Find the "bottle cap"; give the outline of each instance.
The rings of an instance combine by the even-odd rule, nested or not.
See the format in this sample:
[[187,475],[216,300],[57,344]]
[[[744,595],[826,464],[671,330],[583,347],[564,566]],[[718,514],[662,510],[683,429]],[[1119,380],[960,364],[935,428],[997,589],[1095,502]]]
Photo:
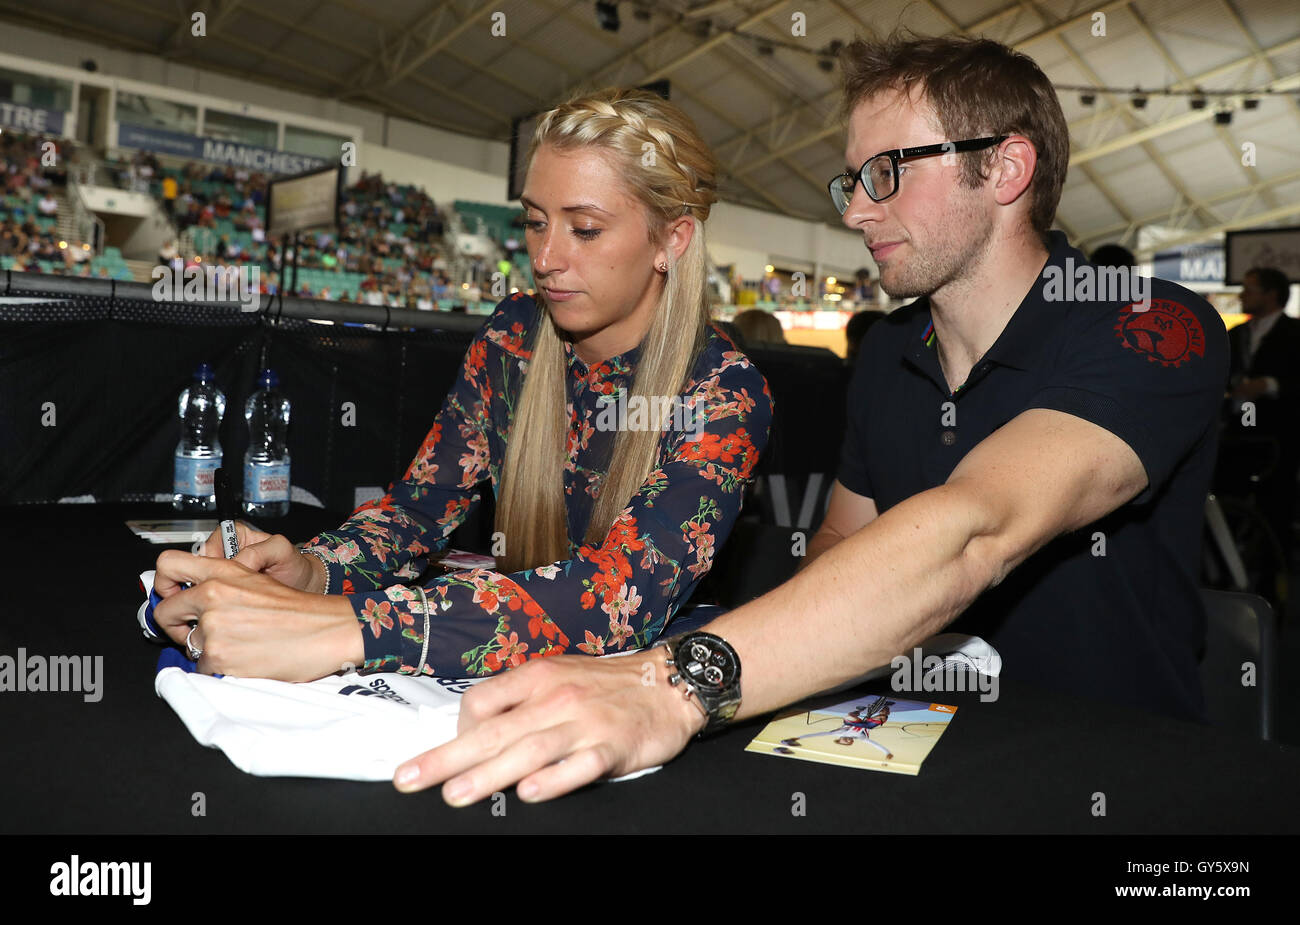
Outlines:
[[197,381],[205,383],[213,381],[214,377],[212,369],[208,363],[204,362],[199,364],[195,372],[194,377]]
[[278,386],[278,377],[274,370],[269,368],[264,368],[259,375],[259,385],[263,388],[274,388]]

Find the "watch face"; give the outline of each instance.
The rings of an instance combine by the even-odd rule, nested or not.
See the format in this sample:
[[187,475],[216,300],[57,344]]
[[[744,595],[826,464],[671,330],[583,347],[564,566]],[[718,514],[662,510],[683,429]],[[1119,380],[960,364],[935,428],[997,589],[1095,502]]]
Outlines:
[[738,678],[738,666],[735,657],[726,645],[706,635],[692,635],[683,640],[679,646],[676,661],[678,670],[689,677],[694,683],[707,690],[722,691],[732,686]]

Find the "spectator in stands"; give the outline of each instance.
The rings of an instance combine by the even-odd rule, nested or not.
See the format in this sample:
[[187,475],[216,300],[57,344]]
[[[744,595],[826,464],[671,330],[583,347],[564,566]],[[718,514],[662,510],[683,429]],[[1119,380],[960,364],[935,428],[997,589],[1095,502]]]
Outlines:
[[39,201],[38,208],[42,215],[48,217],[57,217],[59,205],[57,199],[47,193]]
[[846,365],[851,367],[855,365],[861,342],[867,331],[874,323],[886,317],[886,313],[878,310],[865,310],[854,313],[846,324],[845,332],[846,336]]
[[161,185],[161,193],[165,211],[169,218],[174,218],[176,201],[179,195],[178,184],[174,176],[173,177],[170,173],[164,176]]
[[759,309],[749,309],[736,314],[732,322],[746,345],[755,346],[763,344],[785,344],[786,340],[780,321],[771,312]]
[[414,307],[419,310],[433,310],[435,306],[433,300],[430,284],[426,277],[414,280],[409,291],[414,299]]
[[37,253],[38,259],[44,261],[54,261],[61,258],[60,250],[51,235],[46,234],[41,236],[39,240],[39,247]]
[[[301,556],[288,540],[240,528],[242,549],[236,562],[169,551],[159,556],[156,589],[165,599],[154,611],[159,624],[184,639],[187,619],[198,618],[193,644],[225,651],[221,660],[201,659],[200,670],[307,680],[334,672],[347,659],[366,668],[450,677],[487,675],[522,664],[529,656],[624,651],[653,641],[711,568],[718,543],[729,534],[767,434],[772,408],[765,382],[751,362],[708,325],[704,222],[716,197],[716,161],[680,108],[645,90],[610,90],[574,99],[542,117],[527,156],[525,194],[533,218],[527,241],[530,258],[544,286],[574,286],[574,299],[514,297],[504,300],[474,339],[452,391],[405,477],[342,526],[308,541]],[[489,486],[499,494],[496,529],[507,541],[496,567],[411,584]],[[614,422],[602,397],[617,392],[641,399],[672,398],[682,408],[701,406],[695,424]],[[266,629],[246,644],[236,640],[220,617],[223,605],[243,621],[256,620]],[[604,210],[571,217],[561,209],[578,196]],[[674,140],[646,167],[642,146]],[[183,591],[179,582],[211,580],[213,585]]]

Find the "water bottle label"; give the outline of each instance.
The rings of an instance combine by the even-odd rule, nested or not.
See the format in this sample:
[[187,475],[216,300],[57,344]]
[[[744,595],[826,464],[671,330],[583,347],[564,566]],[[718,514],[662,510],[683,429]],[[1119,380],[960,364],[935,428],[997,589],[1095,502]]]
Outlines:
[[181,495],[203,497],[211,497],[214,492],[214,477],[216,469],[222,466],[222,457],[218,456],[198,458],[182,456],[177,456],[175,460],[173,492]]
[[244,500],[253,503],[261,503],[287,501],[290,496],[290,467],[288,463],[280,463],[268,465],[257,465],[246,462],[244,481]]

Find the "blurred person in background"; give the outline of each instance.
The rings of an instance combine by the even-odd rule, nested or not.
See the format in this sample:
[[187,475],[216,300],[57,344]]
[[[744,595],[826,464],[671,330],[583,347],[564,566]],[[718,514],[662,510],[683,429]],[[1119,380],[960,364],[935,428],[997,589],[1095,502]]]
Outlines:
[[746,344],[754,345],[770,343],[785,344],[786,340],[782,326],[776,316],[770,312],[759,309],[749,309],[736,314],[732,322]]

